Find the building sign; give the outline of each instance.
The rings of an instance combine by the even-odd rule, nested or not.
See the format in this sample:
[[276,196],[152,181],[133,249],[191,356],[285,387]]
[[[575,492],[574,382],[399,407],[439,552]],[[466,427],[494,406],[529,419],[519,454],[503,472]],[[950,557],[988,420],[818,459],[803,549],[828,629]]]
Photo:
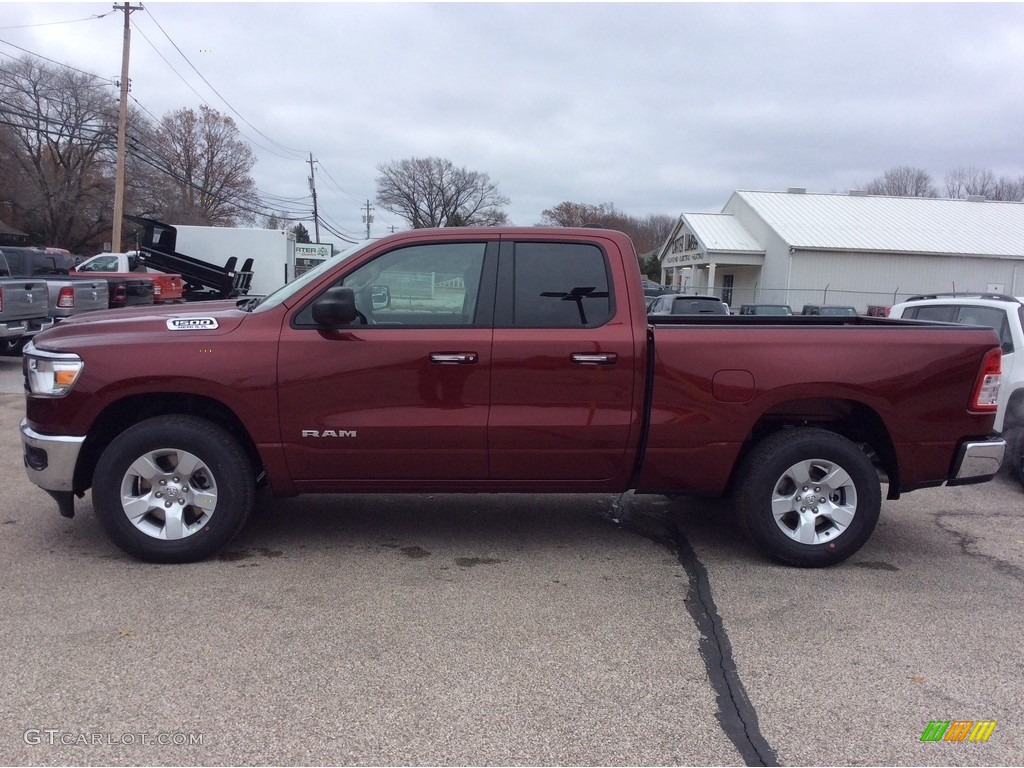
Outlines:
[[327,243],[296,243],[295,248],[295,252],[296,258],[302,257],[305,258],[315,258],[323,260],[331,257],[333,252],[333,244]]
[[703,251],[697,238],[691,233],[687,233],[672,243],[670,251],[665,257],[662,263],[663,267],[676,267],[710,263],[707,253]]
[[333,255],[333,244],[327,243],[295,243],[295,276],[297,277],[314,268]]

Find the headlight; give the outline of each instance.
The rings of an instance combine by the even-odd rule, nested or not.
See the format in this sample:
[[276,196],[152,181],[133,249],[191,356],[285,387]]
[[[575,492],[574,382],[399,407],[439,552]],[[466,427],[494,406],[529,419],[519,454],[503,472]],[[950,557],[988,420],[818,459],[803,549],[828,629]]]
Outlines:
[[29,394],[38,396],[59,397],[68,393],[85,367],[80,357],[72,353],[57,353],[38,350],[30,343],[25,349],[23,355],[23,367],[26,389]]

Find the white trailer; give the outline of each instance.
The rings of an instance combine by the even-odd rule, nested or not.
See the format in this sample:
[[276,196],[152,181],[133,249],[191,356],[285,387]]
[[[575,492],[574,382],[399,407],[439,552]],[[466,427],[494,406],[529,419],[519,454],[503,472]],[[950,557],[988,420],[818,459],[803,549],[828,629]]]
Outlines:
[[270,293],[296,277],[295,236],[286,230],[271,229],[220,227],[185,225],[173,225],[177,233],[175,250],[179,253],[217,265],[224,265],[230,257],[235,257],[237,269],[251,258],[253,277],[248,291],[249,295],[264,295]]

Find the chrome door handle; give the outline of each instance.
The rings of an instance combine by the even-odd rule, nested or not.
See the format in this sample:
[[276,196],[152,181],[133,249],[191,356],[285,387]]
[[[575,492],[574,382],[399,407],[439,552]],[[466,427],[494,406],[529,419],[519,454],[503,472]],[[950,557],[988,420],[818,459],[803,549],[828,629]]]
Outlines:
[[475,364],[479,361],[477,353],[468,352],[466,353],[431,353],[429,357],[431,363],[438,364]]
[[617,361],[617,353],[573,353],[571,357],[572,362],[576,364],[589,365],[614,365]]

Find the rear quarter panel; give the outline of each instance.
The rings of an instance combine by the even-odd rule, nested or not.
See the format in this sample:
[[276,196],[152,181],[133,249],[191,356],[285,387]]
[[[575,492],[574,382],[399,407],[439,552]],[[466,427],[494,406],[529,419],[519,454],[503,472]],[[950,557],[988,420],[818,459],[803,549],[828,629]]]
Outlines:
[[649,439],[638,488],[718,495],[726,492],[734,466],[751,439],[756,424],[767,416],[793,423],[829,421],[830,402],[855,402],[877,413],[890,437],[898,463],[901,490],[946,479],[961,439],[984,437],[991,432],[994,415],[967,411],[984,355],[999,342],[994,332],[987,329],[854,324],[826,326],[659,326],[654,328],[655,356]]

